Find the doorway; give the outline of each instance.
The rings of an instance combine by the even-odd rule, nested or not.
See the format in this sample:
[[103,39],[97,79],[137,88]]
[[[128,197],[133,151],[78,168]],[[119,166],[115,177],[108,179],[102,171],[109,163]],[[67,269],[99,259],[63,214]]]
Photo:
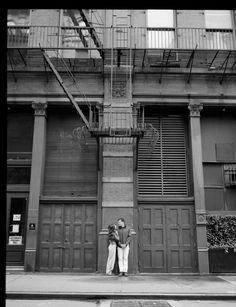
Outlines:
[[7,196],[7,208],[6,239],[7,246],[6,247],[6,266],[23,266],[24,264],[25,245],[26,239],[27,212],[28,198],[28,193],[9,193]]
[[169,205],[167,204],[162,205],[152,204],[140,204],[139,215],[139,268],[140,272],[160,273],[192,273],[197,271],[197,254],[196,245],[195,222],[194,205],[184,204]]

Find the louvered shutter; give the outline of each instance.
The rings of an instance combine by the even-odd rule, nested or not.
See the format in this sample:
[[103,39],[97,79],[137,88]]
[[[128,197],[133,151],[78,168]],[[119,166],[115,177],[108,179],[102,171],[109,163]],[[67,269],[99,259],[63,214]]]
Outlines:
[[61,112],[48,112],[47,138],[46,149],[46,161],[45,170],[44,191],[44,195],[69,196],[96,196],[97,190],[97,147],[96,140],[90,137],[88,137],[86,141],[87,145],[81,144],[73,138],[73,131],[74,129],[83,125],[81,118],[77,114],[65,110]]
[[181,116],[175,116],[155,117],[144,118],[146,123],[151,123],[159,131],[160,137],[153,149],[151,149],[150,142],[152,138],[151,135],[145,135],[143,139],[140,140],[138,151],[138,181],[139,197],[154,197],[169,196],[178,197],[188,196],[188,191],[186,146],[185,119]]

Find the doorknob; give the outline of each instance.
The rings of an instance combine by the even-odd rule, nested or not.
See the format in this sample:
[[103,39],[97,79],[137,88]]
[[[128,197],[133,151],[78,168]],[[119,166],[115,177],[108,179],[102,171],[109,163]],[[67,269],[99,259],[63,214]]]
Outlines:
[[58,246],[58,248],[62,248],[65,249],[65,247],[63,246]]

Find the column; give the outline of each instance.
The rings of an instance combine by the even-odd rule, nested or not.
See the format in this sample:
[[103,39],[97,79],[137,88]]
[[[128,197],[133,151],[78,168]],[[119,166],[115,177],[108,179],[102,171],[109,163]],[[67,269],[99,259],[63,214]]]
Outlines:
[[39,205],[39,201],[42,188],[44,173],[45,148],[46,138],[46,112],[47,104],[45,100],[33,101],[32,106],[35,111],[34,116],[34,132],[33,137],[32,160],[31,173],[30,188],[28,209],[27,228],[26,240],[25,259],[25,271],[35,271],[36,259],[37,238],[38,234],[38,227]]
[[190,128],[191,138],[192,154],[193,176],[194,195],[195,203],[196,222],[197,242],[199,273],[209,273],[208,249],[207,246],[206,220],[206,211],[205,204],[204,185],[203,168],[202,159],[202,150],[201,133],[200,116],[200,112],[203,107],[201,104],[195,103],[190,103],[188,107],[190,111]]

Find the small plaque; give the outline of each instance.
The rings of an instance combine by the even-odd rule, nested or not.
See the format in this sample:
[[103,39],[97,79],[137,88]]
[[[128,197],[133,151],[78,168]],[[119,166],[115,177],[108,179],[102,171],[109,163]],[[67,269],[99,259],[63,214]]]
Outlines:
[[35,230],[36,226],[36,224],[34,223],[29,223],[29,230]]
[[21,214],[13,214],[13,221],[20,221],[21,219]]

